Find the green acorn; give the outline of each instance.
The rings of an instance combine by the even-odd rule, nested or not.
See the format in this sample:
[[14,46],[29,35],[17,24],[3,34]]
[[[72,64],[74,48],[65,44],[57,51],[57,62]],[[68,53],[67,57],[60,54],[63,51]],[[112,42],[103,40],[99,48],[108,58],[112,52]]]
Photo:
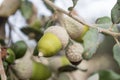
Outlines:
[[81,44],[74,41],[71,41],[67,48],[66,49],[66,55],[68,59],[72,64],[77,65],[82,61],[82,54],[84,51],[84,49],[82,45]]
[[56,57],[48,58],[49,63],[49,67],[53,70],[51,71],[58,72],[58,69],[61,67],[66,66],[71,64],[67,58],[66,56],[54,56]]
[[69,37],[66,31],[63,27],[59,26],[52,26],[48,28],[47,28],[44,33],[44,34],[38,42],[37,46],[38,45],[39,56],[42,56],[49,57],[54,55],[62,49],[64,49],[67,45],[69,41]]
[[13,65],[12,66],[13,71],[14,71],[19,78],[20,79],[25,80],[23,79],[37,80],[44,80],[48,79],[51,75],[51,72],[47,66],[39,62],[37,62],[33,60],[32,59],[27,57],[23,57],[23,58],[16,60],[15,64]]
[[27,46],[25,42],[23,41],[18,41],[14,43],[11,47],[11,48],[14,52],[16,57],[16,59],[23,57],[25,55],[27,48]]
[[7,55],[5,59],[7,62],[11,64],[12,63],[14,63],[15,59],[15,54],[11,48],[8,48],[7,51]]

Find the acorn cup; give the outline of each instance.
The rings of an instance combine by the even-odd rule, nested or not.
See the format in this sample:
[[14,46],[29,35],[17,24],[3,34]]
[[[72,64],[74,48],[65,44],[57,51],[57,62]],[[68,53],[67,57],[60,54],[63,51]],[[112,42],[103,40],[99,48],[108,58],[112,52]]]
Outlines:
[[65,48],[67,45],[69,41],[69,36],[64,28],[60,26],[52,26],[48,27],[44,32],[44,35],[39,39],[41,40],[39,40],[37,45],[39,46],[37,47],[39,52],[39,56],[50,57],[56,55],[60,50]]
[[13,71],[17,76],[20,80],[27,80],[25,79],[34,80],[47,80],[50,76],[51,78],[51,72],[49,68],[47,67],[49,66],[47,66],[42,63],[36,61],[31,58],[31,53],[29,52],[27,52],[25,56],[22,58],[16,60],[15,63],[16,64],[11,65]]
[[63,14],[58,13],[58,19],[60,23],[66,30],[71,38],[72,39],[76,41],[80,42],[84,41],[82,39],[86,32],[88,31],[89,27],[80,23],[68,16],[64,16]]
[[16,12],[17,10],[20,6],[21,1],[19,0],[3,0],[3,2],[0,7],[0,16],[3,17],[8,17]]
[[11,47],[11,48],[15,54],[16,59],[20,58],[24,56],[27,50],[27,44],[23,41],[22,40],[15,42]]
[[82,53],[84,52],[84,48],[83,48],[82,44],[79,43],[72,40],[72,42],[71,40],[67,48],[66,49],[66,55],[68,59],[73,65],[77,65],[81,62],[83,58],[82,57]]

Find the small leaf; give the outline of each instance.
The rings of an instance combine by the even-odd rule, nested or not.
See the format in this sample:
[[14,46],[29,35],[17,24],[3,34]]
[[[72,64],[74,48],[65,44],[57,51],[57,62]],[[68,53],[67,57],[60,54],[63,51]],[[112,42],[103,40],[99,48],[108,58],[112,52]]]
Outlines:
[[76,3],[77,5],[78,0],[72,0],[73,4],[73,7],[75,7]]
[[96,20],[97,25],[98,24],[102,24],[111,23],[112,25],[112,23],[111,19],[107,16],[103,16],[105,17],[101,17]]
[[110,18],[106,16],[102,17],[101,17],[96,20],[97,26],[103,28],[108,29],[110,26],[111,28],[112,22]]
[[[43,0],[42,0],[48,10],[49,9],[53,14],[54,10],[51,6],[50,6]],[[49,1],[55,2],[55,0],[51,0]]]
[[99,71],[99,77],[100,79],[98,80],[120,80],[120,75],[110,70],[101,70],[103,71]]
[[43,34],[41,30],[39,29],[34,29],[36,28],[26,26],[26,27],[21,28],[20,30],[26,35],[30,38],[30,34],[34,34],[33,38],[37,41],[41,38]]
[[69,7],[68,10],[71,11],[73,10],[73,7]]
[[118,0],[116,4],[114,6],[111,11],[111,15],[112,21],[115,25],[116,24],[120,22],[120,1]]
[[113,56],[115,60],[116,60],[120,67],[120,46],[117,44],[115,44],[113,48]]
[[21,5],[20,10],[25,19],[29,19],[32,15],[33,11],[32,13],[32,5],[33,7],[32,3],[27,0],[26,0],[22,2]]
[[[111,20],[110,17],[106,16],[102,17],[101,17],[96,20],[97,26],[102,28],[107,29],[111,28],[113,31],[118,32],[118,30],[116,26],[117,25],[113,25]],[[112,26],[113,26],[113,27],[112,28]]]
[[85,53],[83,53],[83,57],[86,59],[90,59],[96,51],[99,45],[103,40],[101,37],[103,37],[103,35],[99,33],[96,29],[90,29],[85,35],[83,38],[84,42],[83,44],[85,49]]
[[51,19],[49,19],[49,20],[45,22],[44,29],[44,30],[53,25],[55,25],[55,20]]
[[76,5],[78,1],[79,0],[72,0],[73,4],[73,6],[69,7],[68,10],[71,11],[73,10]]
[[61,67],[57,70],[60,72],[71,72],[77,70],[78,68],[71,65],[66,65]]

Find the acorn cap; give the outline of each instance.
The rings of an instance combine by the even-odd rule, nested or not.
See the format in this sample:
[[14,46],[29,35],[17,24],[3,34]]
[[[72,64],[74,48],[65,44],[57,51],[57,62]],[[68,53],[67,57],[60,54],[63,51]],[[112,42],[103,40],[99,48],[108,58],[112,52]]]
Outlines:
[[32,60],[28,59],[23,58],[25,59],[22,58],[17,60],[16,60],[14,65],[12,65],[12,68],[13,70],[20,79],[24,80],[25,79],[29,79],[32,75],[33,70],[31,69],[33,69],[33,65]]
[[69,45],[66,49],[66,55],[68,59],[71,63],[76,63],[81,62],[82,58],[82,54],[84,50],[83,46],[79,43],[75,42],[74,42],[70,44]]
[[47,28],[44,33],[48,33],[48,32],[52,33],[57,36],[60,40],[62,44],[62,48],[64,49],[67,45],[69,41],[69,36],[66,30],[64,30],[66,29],[60,26],[52,26],[48,28]]
[[3,17],[7,17],[15,13],[19,7],[21,2],[19,1],[21,0],[4,0],[0,7],[0,16]]
[[72,39],[76,39],[81,36],[82,33],[84,28],[84,24],[83,26],[82,24],[67,16],[65,16],[63,20],[64,26],[68,33]]

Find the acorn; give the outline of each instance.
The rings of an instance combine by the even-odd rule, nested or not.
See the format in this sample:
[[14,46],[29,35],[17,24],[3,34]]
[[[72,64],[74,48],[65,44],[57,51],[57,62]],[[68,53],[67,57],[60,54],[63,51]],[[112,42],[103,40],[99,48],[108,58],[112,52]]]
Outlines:
[[80,23],[68,16],[61,15],[59,18],[61,18],[59,20],[62,26],[65,27],[66,30],[71,38],[76,41],[81,42],[84,40],[82,39],[86,32],[88,31],[89,27]]
[[60,51],[60,50],[65,48],[67,45],[69,41],[69,36],[64,28],[60,26],[51,26],[49,27],[44,31],[44,35],[39,39],[41,40],[39,40],[37,45],[38,45],[39,56],[43,56],[48,57],[56,55],[56,53]]
[[4,0],[0,7],[0,16],[3,17],[7,17],[15,13],[19,7],[21,2],[20,0]]
[[11,46],[12,51],[13,50],[14,51],[16,59],[20,58],[24,56],[27,50],[27,44],[23,41],[21,40],[16,42]]
[[82,57],[82,53],[84,52],[84,48],[83,48],[82,44],[79,43],[74,41],[71,41],[67,48],[66,49],[66,55],[68,59],[73,65],[77,65],[81,62],[83,58]]
[[54,56],[56,57],[48,58],[49,64],[50,69],[55,72],[58,72],[60,67],[67,66],[67,65],[71,65],[71,64],[67,58],[66,56]]
[[28,79],[31,80],[44,80],[48,79],[51,75],[51,71],[50,70],[47,66],[42,63],[35,61],[29,57],[23,57],[23,58],[16,60],[14,65],[12,65],[12,69],[18,77],[19,79],[24,80]]
[[15,59],[15,54],[11,48],[8,48],[7,51],[7,55],[5,59],[9,64],[10,64],[14,63]]

